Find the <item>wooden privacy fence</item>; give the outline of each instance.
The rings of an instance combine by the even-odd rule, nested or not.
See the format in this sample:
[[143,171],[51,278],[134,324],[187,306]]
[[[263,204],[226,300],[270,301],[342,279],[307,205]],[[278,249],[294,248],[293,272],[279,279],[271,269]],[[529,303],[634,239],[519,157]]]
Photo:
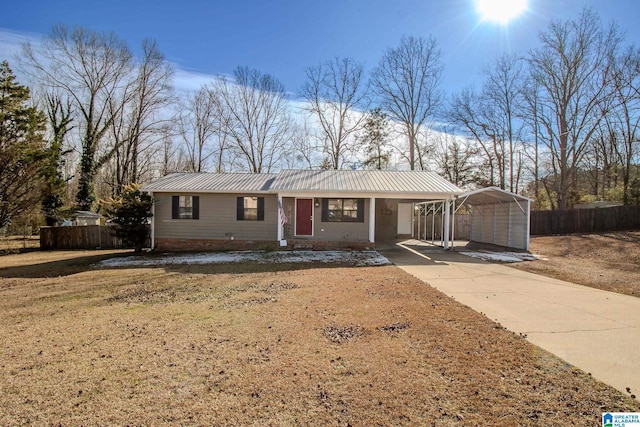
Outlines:
[[601,232],[640,229],[640,206],[620,206],[616,207],[585,209],[580,209],[561,211],[531,211],[530,235],[549,235],[579,233]]
[[86,226],[45,227],[40,228],[40,245],[41,249],[115,249],[132,247],[124,242],[122,238],[116,236],[115,228],[108,226],[90,225]]

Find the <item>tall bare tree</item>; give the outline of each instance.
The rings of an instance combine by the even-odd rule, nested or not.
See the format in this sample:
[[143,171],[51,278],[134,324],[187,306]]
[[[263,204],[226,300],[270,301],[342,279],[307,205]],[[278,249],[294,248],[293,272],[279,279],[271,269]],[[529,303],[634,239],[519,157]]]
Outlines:
[[64,168],[66,161],[66,156],[72,151],[68,146],[67,135],[74,129],[71,103],[68,97],[64,102],[59,95],[54,92],[44,93],[44,102],[49,128],[49,143],[47,161],[43,171],[45,182],[42,198],[41,209],[47,225],[52,227],[60,219],[59,210],[65,203],[64,199],[67,179],[64,175]]
[[304,108],[316,118],[321,128],[321,139],[332,169],[339,169],[346,154],[352,150],[353,136],[360,129],[365,116],[356,112],[356,109],[367,109],[367,89],[363,80],[363,65],[350,58],[341,58],[337,57],[306,69],[307,81],[302,85],[301,94],[307,101]]
[[503,188],[508,189],[512,192],[518,192],[519,187],[520,165],[519,158],[516,154],[520,147],[522,123],[519,119],[522,115],[521,111],[524,106],[523,89],[525,77],[521,60],[516,55],[504,55],[483,67],[482,73],[485,78],[482,93],[485,105],[491,107],[492,119],[487,125],[493,128],[492,133],[493,137],[498,138],[503,147],[504,159],[502,159],[503,173]]
[[[161,129],[169,119],[165,111],[172,101],[172,86],[173,68],[166,62],[164,57],[158,49],[155,40],[144,40],[142,44],[142,57],[135,61],[128,85],[124,89],[122,96],[113,102],[119,102],[124,105],[112,104],[111,111],[118,119],[112,121],[113,154],[109,153],[108,157],[112,158],[114,169],[113,184],[115,194],[119,194],[122,188],[127,185],[140,182],[144,171],[152,166],[147,161],[152,157],[150,151],[154,150],[162,137]],[[117,109],[122,110],[122,114],[116,115]]]
[[446,131],[439,134],[435,152],[435,159],[439,174],[457,186],[462,188],[468,185],[479,181],[478,150],[473,140],[469,138],[465,140],[461,138],[452,131]]
[[49,35],[45,36],[37,47],[28,42],[23,47],[23,58],[28,70],[45,86],[57,90],[72,101],[81,133],[81,155],[79,169],[79,184],[76,202],[81,209],[90,210],[94,208],[96,200],[95,187],[95,180],[99,167],[109,158],[97,159],[105,135],[121,113],[121,108],[109,108],[115,105],[123,105],[113,99],[121,94],[131,69],[131,54],[125,43],[113,34],[98,33],[79,27],[70,30],[63,26],[55,26]]
[[622,177],[623,193],[623,203],[627,204],[631,203],[629,188],[631,180],[632,164],[639,162],[640,126],[640,49],[634,46],[630,46],[622,54],[615,58],[614,67],[614,77],[612,81],[614,97],[614,105],[610,113],[605,118],[605,122],[609,135],[613,135],[612,142],[617,141],[617,143],[612,144],[612,148],[616,155]]
[[286,167],[293,169],[299,168],[310,169],[318,168],[322,161],[321,157],[323,149],[318,144],[317,139],[313,134],[313,127],[307,119],[303,117],[300,121],[292,121],[289,131],[289,143],[286,152]]
[[551,157],[551,164],[558,209],[564,210],[570,206],[570,195],[576,188],[578,167],[589,146],[590,139],[611,107],[611,87],[609,83],[614,76],[611,59],[615,57],[621,41],[617,27],[613,24],[605,28],[601,25],[599,17],[591,10],[585,9],[576,20],[552,21],[547,30],[540,33],[541,46],[531,51],[528,56],[529,67],[533,78],[540,87],[540,105],[538,121],[541,125],[540,141],[546,145]]
[[234,81],[220,77],[210,88],[219,112],[220,131],[228,137],[229,148],[235,151],[244,164],[242,168],[253,173],[269,172],[278,166],[284,154],[284,147],[287,140],[290,121],[286,93],[283,84],[271,75],[246,67],[239,67],[234,70]]
[[[528,132],[529,137],[523,138],[524,154],[528,160],[528,168],[533,178],[534,203],[536,208],[540,208],[539,202],[540,186],[540,164],[541,160],[539,138],[541,124],[539,118],[546,115],[540,111],[543,107],[540,103],[540,90],[539,86],[533,78],[526,78],[523,88],[523,107],[521,111],[522,116],[521,118]],[[547,194],[549,200],[552,200],[551,195]]]
[[452,97],[447,112],[447,116],[451,123],[459,129],[463,134],[472,139],[479,148],[479,152],[483,158],[486,168],[484,175],[483,184],[505,188],[505,153],[504,140],[499,131],[499,127],[496,123],[496,115],[492,104],[488,102],[471,88],[467,88]]
[[426,164],[420,152],[419,139],[421,127],[426,126],[442,102],[443,96],[439,89],[443,68],[440,51],[437,42],[433,37],[426,39],[410,36],[406,36],[401,39],[399,47],[388,49],[384,54],[377,67],[373,71],[371,79],[373,89],[383,110],[388,114],[391,120],[399,122],[403,125],[404,133],[408,140],[409,150],[409,164],[411,170],[415,169],[417,150],[420,169],[424,169]]
[[202,172],[206,170],[209,159],[215,155],[213,147],[210,147],[215,134],[219,129],[216,114],[217,108],[215,104],[216,100],[212,94],[210,88],[206,85],[202,85],[199,90],[188,97],[185,104],[181,107],[181,111],[179,115],[179,133],[183,141],[186,152],[186,170],[193,172]]

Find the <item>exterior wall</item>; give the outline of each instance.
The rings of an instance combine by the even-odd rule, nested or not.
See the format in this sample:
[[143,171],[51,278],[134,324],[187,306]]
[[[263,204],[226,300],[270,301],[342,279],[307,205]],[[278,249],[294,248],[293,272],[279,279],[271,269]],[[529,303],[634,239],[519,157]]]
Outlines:
[[314,204],[313,213],[313,236],[295,236],[295,198],[286,196],[283,200],[283,208],[288,219],[288,222],[284,229],[284,238],[290,240],[306,241],[329,242],[369,242],[369,213],[370,199],[364,199],[364,222],[322,222],[322,198],[314,198],[313,201],[317,200],[319,207]]
[[519,249],[526,249],[527,229],[527,221],[526,217],[520,209],[514,202],[498,204],[482,205],[474,206],[471,216],[471,227],[470,240],[478,242]]
[[398,206],[399,200],[391,199],[376,199],[376,215],[375,238],[376,241],[388,241],[395,240],[397,236]]
[[[529,226],[526,215],[522,211],[515,203],[510,203],[510,220],[509,227],[510,229],[509,242],[508,246],[521,249],[527,249],[527,229]],[[524,207],[526,213],[526,203],[523,203]]]
[[[385,198],[383,199],[376,199],[376,215],[375,238],[376,242],[383,241],[391,241],[396,239],[410,236],[410,234],[402,235],[398,235],[397,229],[398,223],[398,204],[403,203],[417,203],[425,201],[421,199],[391,199]],[[417,236],[418,225],[415,214],[413,223],[414,233]],[[420,225],[421,235],[424,235],[424,221]],[[428,227],[429,237],[431,234],[431,223],[428,219]],[[439,221],[436,228],[438,233]]]
[[322,222],[322,213],[321,202],[319,207],[314,207],[314,240],[327,241],[365,242],[369,242],[369,213],[370,199],[364,199],[364,222]]
[[[277,201],[275,195],[265,194],[208,194],[186,193],[154,193],[155,206],[154,229],[156,243],[194,239],[230,241],[234,240],[257,241],[276,241],[277,237],[278,215]],[[264,197],[265,201],[264,221],[237,220],[236,200],[241,196],[255,196]],[[172,219],[172,195],[199,195],[199,219]]]

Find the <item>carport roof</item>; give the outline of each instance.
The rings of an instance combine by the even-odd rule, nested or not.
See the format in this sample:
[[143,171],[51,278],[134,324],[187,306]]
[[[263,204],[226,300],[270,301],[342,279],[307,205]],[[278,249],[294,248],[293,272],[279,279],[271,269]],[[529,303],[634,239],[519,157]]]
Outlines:
[[457,200],[462,202],[462,204],[466,203],[472,205],[482,205],[493,204],[497,202],[530,201],[534,200],[524,196],[501,189],[497,187],[488,187],[467,192],[457,196]]

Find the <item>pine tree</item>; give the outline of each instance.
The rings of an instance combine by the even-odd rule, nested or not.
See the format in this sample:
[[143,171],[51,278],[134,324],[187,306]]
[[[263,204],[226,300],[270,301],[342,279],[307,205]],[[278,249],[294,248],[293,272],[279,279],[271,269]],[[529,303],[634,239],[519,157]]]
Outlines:
[[365,120],[364,129],[364,133],[360,138],[365,147],[367,157],[364,161],[364,165],[369,168],[381,170],[387,167],[390,159],[390,153],[386,148],[387,141],[389,134],[388,127],[389,127],[387,115],[379,108],[375,108],[368,113]]
[[145,193],[141,193],[137,184],[131,184],[124,187],[122,194],[116,198],[112,198],[108,201],[101,201],[100,203],[107,215],[116,226],[117,234],[124,239],[135,248],[135,252],[141,252],[149,233],[148,220],[152,215],[151,211],[153,202],[152,197]]
[[45,118],[42,112],[29,105],[30,93],[29,88],[18,83],[7,61],[1,61],[0,66],[0,227],[9,224],[12,219],[35,208],[41,200],[43,183],[42,168],[47,155],[44,145]]

